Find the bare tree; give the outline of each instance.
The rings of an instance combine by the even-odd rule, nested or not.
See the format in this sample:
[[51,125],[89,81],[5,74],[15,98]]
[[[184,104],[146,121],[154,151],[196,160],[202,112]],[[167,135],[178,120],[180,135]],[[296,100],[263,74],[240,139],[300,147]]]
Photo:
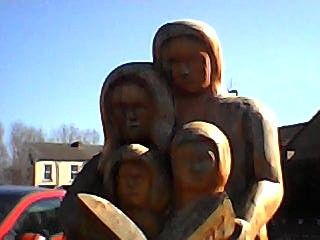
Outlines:
[[60,126],[60,127],[53,131],[52,138],[55,141],[53,142],[66,143],[72,143],[72,142],[80,140],[80,130],[72,125],[68,125],[64,124]]
[[68,125],[64,124],[57,129],[52,132],[52,135],[50,139],[54,141],[54,142],[65,143],[71,143],[76,141],[80,141],[86,144],[97,144],[99,141],[99,133],[95,130],[85,129],[87,130],[81,130],[73,125],[72,124]]
[[[27,185],[32,184],[32,179],[33,167],[30,161],[28,143],[42,142],[49,141],[64,143],[71,143],[76,141],[80,141],[86,144],[98,144],[99,140],[99,135],[97,131],[88,129],[84,130],[81,130],[73,125],[61,125],[59,128],[52,132],[51,138],[46,138],[45,135],[41,129],[28,126],[20,122],[17,122],[11,125],[9,146],[10,152],[10,156],[3,141],[4,130],[0,122],[0,183],[26,184]],[[12,166],[9,164],[11,159]]]
[[22,123],[14,123],[11,128],[10,137],[10,147],[12,159],[13,167],[12,165],[14,177],[13,182],[15,184],[26,184],[28,185],[32,183],[32,166],[28,156],[29,150],[27,147],[27,143],[44,142],[45,140],[44,134],[42,130],[27,126]]
[[7,148],[4,142],[4,129],[1,123],[0,124],[0,184],[9,183],[11,182],[9,178],[8,180],[8,174],[7,174],[9,170],[10,158],[8,153]]
[[99,134],[96,130],[92,129],[94,130],[86,129],[88,130],[81,131],[81,141],[86,144],[98,144],[99,142]]

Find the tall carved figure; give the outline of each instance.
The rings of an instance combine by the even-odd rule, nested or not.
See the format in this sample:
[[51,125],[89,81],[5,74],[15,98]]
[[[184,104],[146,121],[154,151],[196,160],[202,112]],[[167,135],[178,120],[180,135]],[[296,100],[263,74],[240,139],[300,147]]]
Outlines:
[[222,75],[223,67],[221,46],[214,30],[205,23],[189,20],[191,21],[177,21],[163,25],[156,33],[153,43],[153,60],[156,67],[166,78],[173,91],[177,126],[179,127],[191,121],[204,121],[212,123],[219,127],[227,136],[231,147],[232,163],[231,174],[226,186],[226,190],[232,201],[237,217],[236,221],[243,228],[237,239],[254,239],[256,236],[266,240],[266,224],[273,215],[279,206],[283,196],[283,188],[277,130],[270,114],[267,110],[255,101],[241,97],[227,97],[222,88]]

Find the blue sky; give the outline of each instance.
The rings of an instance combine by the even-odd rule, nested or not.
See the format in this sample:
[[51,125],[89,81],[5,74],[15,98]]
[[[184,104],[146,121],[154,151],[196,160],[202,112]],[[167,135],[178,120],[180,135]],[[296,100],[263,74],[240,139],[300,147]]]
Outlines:
[[49,132],[63,123],[72,124],[82,129],[93,128],[102,133],[99,109],[99,101],[100,89],[104,79],[111,70],[120,64],[131,61],[151,61],[151,43],[156,30],[163,24],[169,21],[184,18],[193,18],[207,22],[216,29],[222,44],[225,64],[224,79],[226,87],[230,86],[230,78],[240,95],[258,99],[273,110],[277,117],[279,126],[307,121],[320,109],[319,91],[320,87],[320,13],[320,0],[282,1],[209,0],[203,1],[190,0],[178,1],[127,0],[118,1],[48,0],[0,0],[0,120],[8,131],[12,122],[21,121],[31,126],[40,127]]

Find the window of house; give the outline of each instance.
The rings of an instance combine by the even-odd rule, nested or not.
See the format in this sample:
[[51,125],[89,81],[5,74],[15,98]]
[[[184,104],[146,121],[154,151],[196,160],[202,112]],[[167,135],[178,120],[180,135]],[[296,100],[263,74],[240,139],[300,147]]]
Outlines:
[[288,150],[287,153],[287,160],[289,160],[295,155],[295,151],[293,150]]
[[46,180],[52,180],[52,165],[45,165],[44,178]]
[[77,165],[71,165],[71,178],[72,180],[76,178],[75,177],[77,176],[79,170],[79,166]]

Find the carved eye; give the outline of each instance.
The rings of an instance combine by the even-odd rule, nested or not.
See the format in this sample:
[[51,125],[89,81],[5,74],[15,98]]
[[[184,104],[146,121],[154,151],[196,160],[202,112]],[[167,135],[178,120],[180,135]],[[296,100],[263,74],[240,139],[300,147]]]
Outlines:
[[120,107],[115,105],[115,109],[113,111],[115,116],[116,115],[122,114],[122,110],[123,111],[121,107],[120,109]]
[[173,58],[169,58],[168,60],[169,64],[175,64],[179,61],[177,59]]
[[172,64],[171,64],[167,61],[166,61],[162,63],[162,68],[166,76],[166,77],[170,79],[172,74],[171,75],[172,71]]

